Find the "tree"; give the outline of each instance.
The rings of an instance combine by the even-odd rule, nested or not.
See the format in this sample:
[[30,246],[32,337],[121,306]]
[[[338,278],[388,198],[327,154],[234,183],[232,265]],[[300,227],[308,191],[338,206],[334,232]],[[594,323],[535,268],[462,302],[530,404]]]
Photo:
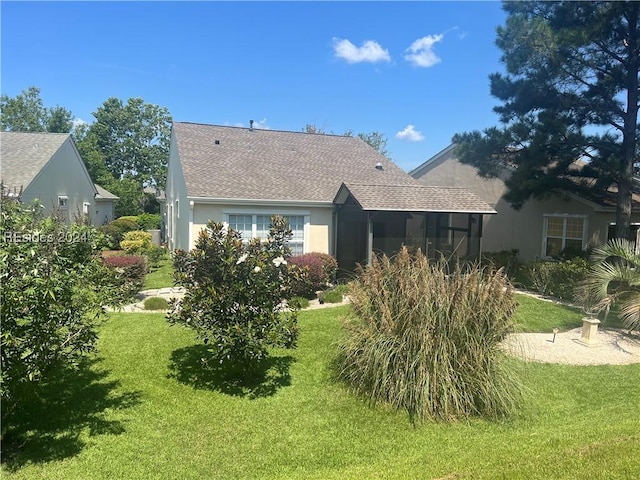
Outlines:
[[71,111],[59,106],[46,109],[40,96],[40,89],[32,86],[15,97],[11,98],[5,94],[0,97],[0,125],[4,131],[68,133],[73,129],[73,116]]
[[375,131],[368,133],[359,133],[358,136],[360,138],[384,156],[388,158],[388,151],[386,147],[387,143],[387,140],[384,134],[377,131]]
[[[368,133],[359,133],[356,135],[384,156],[388,158],[387,141],[386,137],[383,133],[376,131]],[[326,133],[325,129],[314,124],[306,124],[304,129],[302,131],[306,133],[317,134],[324,134]],[[353,130],[350,129],[345,131],[342,135],[350,137],[354,136]],[[336,133],[331,132],[332,136]]]
[[286,260],[290,254],[290,250],[286,245],[292,234],[287,222],[281,217],[274,216],[268,238],[263,241],[259,238],[243,243],[239,232],[226,228],[221,223],[211,222],[200,233],[194,249],[189,252],[177,252],[174,258],[177,280],[186,287],[186,294],[180,303],[173,303],[168,315],[168,321],[172,324],[181,324],[194,329],[201,340],[209,347],[212,358],[219,364],[230,363],[248,371],[268,356],[268,348],[274,346],[294,348],[297,340],[297,310],[283,308],[289,284],[289,271]]
[[112,97],[108,99],[94,112],[95,122],[89,126],[85,136],[88,143],[86,150],[100,151],[106,170],[117,180],[127,177],[133,178],[141,184],[164,188],[170,141],[171,117],[166,107],[146,103],[140,98],[130,98],[125,105],[121,100]]
[[634,244],[624,239],[612,239],[607,244],[595,249],[590,259],[591,265],[587,278],[577,291],[577,297],[587,311],[604,311],[608,314],[611,307],[616,304],[619,306],[620,315],[624,322],[625,326],[631,330],[640,328],[640,256],[636,251]]
[[640,2],[532,2],[505,2],[504,7],[508,14],[506,25],[498,29],[497,45],[503,52],[502,60],[506,68],[506,74],[495,73],[490,76],[491,93],[503,103],[494,109],[499,115],[502,126],[454,135],[456,154],[462,162],[475,166],[482,177],[502,176],[506,165],[513,171],[506,180],[507,190],[505,198],[513,207],[519,208],[530,198],[544,198],[550,195],[575,192],[596,200],[611,187],[617,187],[616,236],[628,238],[630,233],[632,178],[639,161],[638,126],[640,48]]
[[2,300],[0,304],[2,320],[0,393],[3,401],[3,415],[20,399],[22,387],[36,385],[57,367],[77,365],[80,358],[94,350],[97,337],[96,330],[97,322],[103,314],[103,305],[114,303],[121,293],[117,276],[103,264],[98,254],[105,237],[90,226],[75,224],[68,226],[56,216],[42,218],[42,206],[37,203],[23,206],[17,197],[6,197],[3,191],[0,224],[3,240],[0,244],[0,279],[2,283]]

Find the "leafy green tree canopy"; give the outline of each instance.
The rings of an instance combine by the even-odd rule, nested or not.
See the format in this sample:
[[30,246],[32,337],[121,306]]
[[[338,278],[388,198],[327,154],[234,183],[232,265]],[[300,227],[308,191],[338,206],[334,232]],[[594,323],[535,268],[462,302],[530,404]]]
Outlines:
[[125,105],[122,100],[113,97],[108,99],[94,112],[95,122],[89,126],[86,137],[102,155],[106,169],[117,180],[129,175],[144,185],[158,186],[164,188],[166,176],[172,119],[167,108],[146,103],[140,98],[129,98]]
[[0,97],[0,126],[5,131],[37,132],[68,133],[73,129],[73,115],[70,111],[60,106],[49,108],[45,107],[40,96],[40,89],[32,85],[20,94],[12,98],[5,94]]
[[640,43],[640,2],[505,2],[504,7],[508,14],[506,25],[498,29],[497,45],[502,51],[506,74],[495,73],[490,76],[491,93],[503,103],[494,109],[499,115],[502,126],[454,135],[456,154],[462,162],[475,166],[482,177],[502,176],[508,170],[506,200],[518,209],[530,198],[540,198],[572,191],[596,199],[601,198],[609,187],[617,187],[616,236],[628,238],[631,210],[632,177],[640,158],[638,134]]

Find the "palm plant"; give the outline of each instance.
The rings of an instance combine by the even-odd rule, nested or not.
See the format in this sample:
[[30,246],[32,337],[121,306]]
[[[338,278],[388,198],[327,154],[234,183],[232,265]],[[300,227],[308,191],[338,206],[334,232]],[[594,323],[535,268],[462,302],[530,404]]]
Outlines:
[[580,286],[576,293],[577,298],[587,311],[600,312],[605,311],[605,319],[614,303],[619,309],[620,317],[626,327],[630,330],[638,329],[640,325],[640,256],[636,251],[634,243],[624,239],[614,239],[602,246],[595,248],[590,259],[591,264],[587,278]]

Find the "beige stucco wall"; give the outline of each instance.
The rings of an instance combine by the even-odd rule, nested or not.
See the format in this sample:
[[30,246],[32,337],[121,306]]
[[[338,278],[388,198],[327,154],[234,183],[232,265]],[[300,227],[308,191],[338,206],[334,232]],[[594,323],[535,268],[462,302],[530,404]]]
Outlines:
[[[435,186],[463,186],[471,190],[488,203],[497,211],[497,215],[485,215],[481,250],[491,252],[515,249],[519,249],[521,259],[527,260],[541,257],[543,253],[544,215],[581,215],[588,216],[587,235],[587,244],[594,245],[604,243],[607,239],[608,226],[615,221],[615,214],[611,212],[596,212],[590,203],[571,197],[567,199],[556,197],[545,200],[528,200],[520,211],[513,209],[502,197],[507,190],[502,179],[485,179],[478,176],[474,167],[458,162],[450,149],[443,152],[439,158],[435,158],[426,166],[419,167],[411,174],[424,185]],[[640,215],[635,214],[631,222],[640,222]]]
[[85,202],[90,204],[89,213],[91,221],[95,224],[101,224],[95,217],[95,188],[78,153],[69,137],[36,176],[24,191],[22,197],[23,202],[28,203],[38,198],[45,210],[45,214],[51,213],[58,205],[58,197],[67,196],[67,208],[61,212],[67,221],[73,221],[83,216],[83,206]]
[[312,207],[308,208],[302,207],[250,205],[203,203],[195,199],[192,217],[193,221],[191,229],[191,249],[199,233],[206,225],[208,221],[225,222],[229,213],[261,214],[304,215],[308,216],[309,222],[305,229],[305,252],[312,252],[333,253],[333,207]]

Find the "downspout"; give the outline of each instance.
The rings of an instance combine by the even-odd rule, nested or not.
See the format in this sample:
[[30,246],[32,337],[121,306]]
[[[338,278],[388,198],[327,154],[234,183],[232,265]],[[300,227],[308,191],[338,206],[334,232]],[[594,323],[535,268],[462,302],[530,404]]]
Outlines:
[[189,250],[193,249],[194,245],[192,244],[193,234],[193,219],[194,201],[190,199],[189,204],[189,214],[188,235],[188,246]]

